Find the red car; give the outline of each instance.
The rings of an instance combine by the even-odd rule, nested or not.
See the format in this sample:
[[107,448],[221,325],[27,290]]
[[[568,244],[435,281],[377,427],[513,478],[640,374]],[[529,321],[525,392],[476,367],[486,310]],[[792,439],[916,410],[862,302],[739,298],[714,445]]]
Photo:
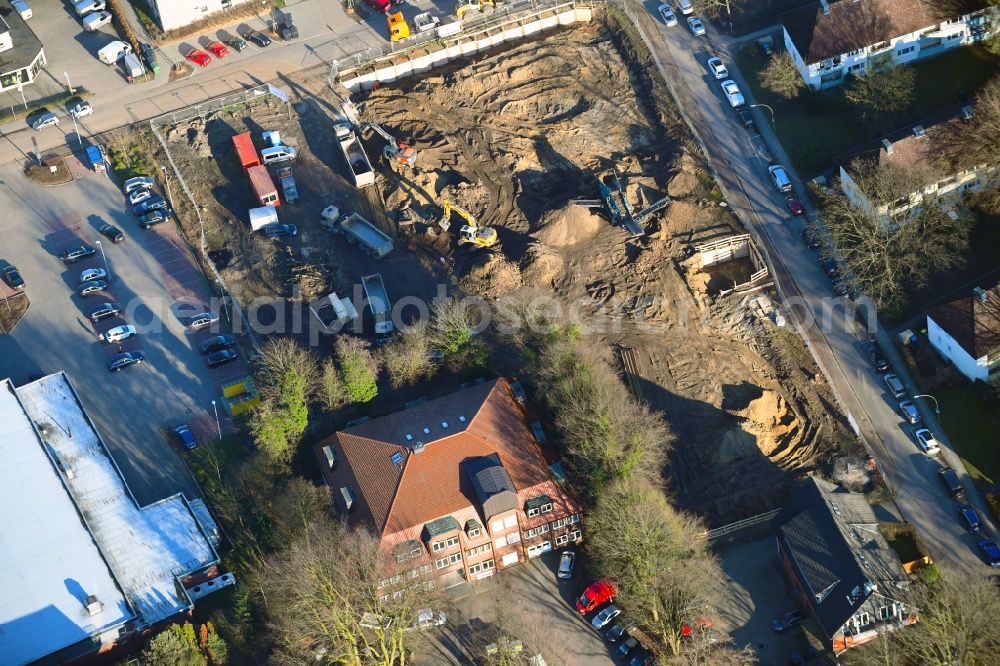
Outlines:
[[221,59],[229,55],[229,50],[225,45],[217,41],[212,41],[206,45],[206,48],[214,54],[217,58]]
[[202,67],[207,67],[211,61],[211,57],[206,53],[198,49],[191,49],[185,54],[185,58],[194,63]]
[[576,602],[576,608],[582,615],[591,612],[604,603],[613,600],[617,592],[613,584],[605,580],[600,580],[588,586],[580,597]]
[[804,208],[801,202],[796,198],[792,196],[787,196],[785,199],[787,205],[791,213],[795,216],[799,216],[804,214]]

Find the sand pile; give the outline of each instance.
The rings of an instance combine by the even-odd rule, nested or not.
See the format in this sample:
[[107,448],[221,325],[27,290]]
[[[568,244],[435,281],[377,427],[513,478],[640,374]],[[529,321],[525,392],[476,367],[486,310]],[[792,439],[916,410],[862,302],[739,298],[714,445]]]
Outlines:
[[550,287],[563,273],[565,263],[563,257],[543,244],[534,243],[528,247],[522,262],[522,276],[525,283],[538,287]]
[[670,181],[667,189],[668,195],[673,198],[690,196],[699,187],[698,170],[695,161],[691,156],[686,153],[678,160],[676,165],[677,173]]
[[493,254],[485,264],[474,268],[462,278],[460,286],[468,293],[474,293],[486,299],[497,299],[518,289],[522,284],[521,272],[517,265],[508,260],[500,254]]
[[757,444],[760,452],[769,457],[775,454],[782,455],[787,451],[781,451],[799,435],[801,427],[800,422],[784,398],[773,391],[765,390],[761,396],[749,404],[745,411],[744,429],[757,435]]
[[534,234],[535,238],[547,245],[553,247],[567,247],[590,240],[594,237],[605,221],[590,209],[570,204],[561,209],[547,212],[541,219],[541,229]]

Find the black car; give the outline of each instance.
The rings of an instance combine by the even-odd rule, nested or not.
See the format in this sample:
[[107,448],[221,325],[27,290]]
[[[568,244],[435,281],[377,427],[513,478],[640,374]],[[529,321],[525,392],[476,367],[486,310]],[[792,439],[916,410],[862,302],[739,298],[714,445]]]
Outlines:
[[138,221],[139,225],[144,229],[148,229],[153,226],[163,223],[170,219],[173,211],[169,208],[159,210],[154,210],[139,216]]
[[87,245],[80,245],[68,249],[61,254],[60,257],[63,262],[67,264],[71,264],[96,254],[96,249]]
[[962,499],[965,495],[965,491],[955,470],[951,468],[945,468],[940,470],[939,475],[950,496],[955,499]]
[[90,312],[89,317],[92,322],[96,323],[104,319],[118,315],[121,311],[121,307],[118,303],[105,303],[95,308]]
[[819,249],[821,246],[819,235],[814,228],[806,224],[802,229],[801,233],[802,237],[806,244],[811,249]]
[[870,358],[874,367],[878,373],[887,373],[891,366],[879,350],[873,350],[870,354]]
[[625,636],[626,628],[625,623],[617,622],[611,628],[605,635],[606,640],[612,643],[614,643],[621,639],[624,634]]
[[13,289],[23,289],[24,285],[24,281],[16,267],[12,266],[8,266],[2,270],[2,276],[5,282]]
[[266,237],[270,239],[274,239],[286,236],[295,236],[297,233],[297,229],[296,225],[288,224],[271,224],[264,227],[263,231]]
[[238,356],[235,350],[226,348],[209,354],[206,360],[209,367],[214,368],[236,360]]
[[220,335],[207,339],[200,344],[201,353],[208,354],[225,349],[229,349],[235,346],[236,342],[235,337],[228,335]]
[[243,35],[244,39],[252,42],[259,47],[266,47],[270,45],[272,40],[267,35],[255,30],[247,30]]
[[145,360],[144,354],[140,351],[134,351],[117,354],[109,359],[107,366],[110,371],[117,372],[124,368],[141,363]]
[[78,288],[79,295],[83,297],[105,290],[107,288],[107,284],[102,280],[90,280],[82,283]]
[[167,202],[161,196],[153,196],[137,204],[133,208],[133,213],[138,216],[151,211],[158,210],[164,210],[168,208]]
[[630,636],[620,644],[617,649],[618,655],[624,658],[628,656],[635,648],[639,646],[639,640],[633,636]]
[[109,224],[104,224],[97,230],[103,235],[116,244],[121,242],[126,238],[122,231],[113,225]]
[[752,130],[754,127],[754,121],[751,113],[748,108],[744,106],[740,106],[735,109],[736,116],[740,122],[744,127]]
[[236,52],[241,52],[248,48],[248,43],[243,39],[237,37],[234,37],[223,40],[224,43]]
[[152,46],[150,44],[142,43],[140,47],[143,59],[145,60],[149,68],[149,69],[156,70],[156,60],[155,53]]

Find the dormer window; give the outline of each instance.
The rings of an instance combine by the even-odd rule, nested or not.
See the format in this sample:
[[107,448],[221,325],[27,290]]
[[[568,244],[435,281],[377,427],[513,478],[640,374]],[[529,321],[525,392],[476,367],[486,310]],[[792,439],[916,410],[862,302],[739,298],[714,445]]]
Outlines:
[[528,517],[533,517],[553,511],[553,501],[546,495],[542,495],[528,500],[525,504],[525,512]]

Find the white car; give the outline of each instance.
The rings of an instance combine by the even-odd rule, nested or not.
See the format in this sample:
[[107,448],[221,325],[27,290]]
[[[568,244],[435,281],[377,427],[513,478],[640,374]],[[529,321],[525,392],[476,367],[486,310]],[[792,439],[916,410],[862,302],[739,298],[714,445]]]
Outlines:
[[123,191],[127,194],[138,188],[147,188],[152,187],[155,183],[154,179],[148,176],[137,176],[126,180],[123,184]]
[[90,268],[92,269],[87,269],[81,272],[79,280],[81,284],[89,281],[106,279],[107,275],[106,272],[100,268]]
[[786,192],[791,191],[792,187],[790,180],[787,173],[781,165],[773,164],[768,167],[768,171],[774,185],[781,192]]
[[596,615],[594,617],[591,622],[594,628],[600,630],[621,614],[621,611],[614,605],[608,605]]
[[134,336],[137,334],[135,327],[131,325],[120,325],[109,330],[103,335],[104,339],[106,343],[116,344]]
[[702,22],[698,18],[694,17],[688,17],[687,22],[692,32],[695,36],[702,36],[706,35],[704,26]]
[[32,128],[39,131],[50,126],[58,126],[59,120],[55,114],[51,112],[45,112],[30,123]]
[[93,32],[98,30],[105,25],[109,24],[113,19],[112,14],[106,11],[100,11],[88,14],[82,18],[81,22],[85,30]]
[[677,25],[677,19],[670,5],[668,4],[663,4],[658,7],[658,11],[666,26],[673,26]]
[[707,65],[710,72],[714,75],[716,79],[725,79],[729,74],[720,57],[714,56],[707,60]]
[[93,107],[89,102],[81,101],[70,108],[70,112],[73,117],[78,118],[88,116],[93,114]]
[[75,4],[74,7],[78,16],[83,16],[89,12],[98,11],[102,11],[106,9],[106,3],[102,0],[81,0]]
[[940,447],[932,432],[926,428],[918,428],[913,431],[914,437],[918,446],[923,453],[928,456],[932,456],[937,455],[940,451]]
[[731,80],[726,80],[721,83],[722,89],[732,108],[742,107],[745,103],[745,99],[735,81]]
[[138,189],[133,189],[128,195],[128,200],[131,205],[135,205],[151,197],[153,192],[147,187],[143,187]]

